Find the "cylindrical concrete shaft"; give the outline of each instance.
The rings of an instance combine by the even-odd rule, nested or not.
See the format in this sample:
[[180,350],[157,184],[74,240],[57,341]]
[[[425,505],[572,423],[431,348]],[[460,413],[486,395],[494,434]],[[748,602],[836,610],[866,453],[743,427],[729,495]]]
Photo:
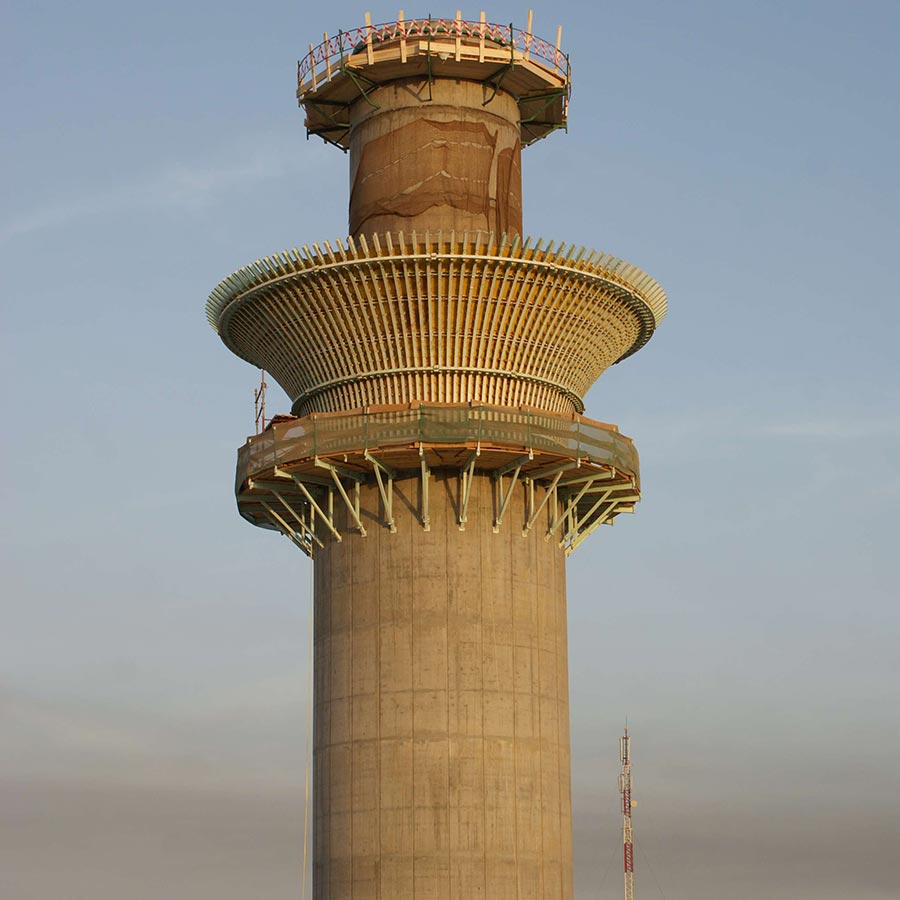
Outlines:
[[350,231],[353,235],[379,233],[458,233],[479,231],[522,235],[521,143],[518,106],[514,98],[499,90],[487,104],[483,103],[494,90],[478,83],[440,78],[429,85],[427,81],[397,81],[374,90],[355,103],[351,111],[350,160]]
[[[395,485],[394,510],[398,530],[393,535],[377,521],[366,521],[366,538],[342,521],[343,542],[329,541],[315,561],[314,892],[317,900],[572,900],[572,866],[569,729],[564,556],[554,540],[546,542],[540,528],[523,538],[524,500],[518,489],[496,534],[492,529],[492,480],[477,474],[471,489],[466,530],[457,528],[459,475],[437,472],[430,481],[430,531],[419,524],[420,482],[411,478]],[[362,509],[378,509],[377,488],[364,486]]]

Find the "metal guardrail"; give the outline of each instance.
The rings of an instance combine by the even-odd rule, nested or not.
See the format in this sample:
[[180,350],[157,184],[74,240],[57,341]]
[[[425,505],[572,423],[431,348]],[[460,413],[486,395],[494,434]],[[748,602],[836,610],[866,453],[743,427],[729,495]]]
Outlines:
[[639,486],[639,460],[633,441],[609,426],[575,417],[561,416],[535,411],[483,406],[420,405],[416,407],[385,411],[319,414],[276,424],[261,434],[250,437],[238,452],[236,485],[239,490],[246,480],[275,467],[319,456],[414,445],[418,443],[447,445],[482,442],[493,447],[499,446],[521,451],[533,450],[610,466],[633,475]]
[[376,25],[366,25],[328,37],[298,61],[298,91],[310,80],[316,88],[340,73],[344,59],[358,50],[360,46],[412,38],[446,37],[455,38],[471,38],[488,41],[518,50],[529,57],[535,57],[565,76],[566,82],[570,82],[571,70],[568,55],[562,52],[559,45],[509,25],[459,19],[428,18],[393,21]]

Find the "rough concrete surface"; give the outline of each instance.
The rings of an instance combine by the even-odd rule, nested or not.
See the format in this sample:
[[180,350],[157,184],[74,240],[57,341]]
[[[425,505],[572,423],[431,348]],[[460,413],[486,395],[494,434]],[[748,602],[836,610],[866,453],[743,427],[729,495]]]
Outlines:
[[[517,491],[497,534],[492,530],[492,481],[488,475],[475,475],[465,531],[457,526],[458,477],[437,473],[431,484],[429,532],[418,521],[420,481],[412,479],[395,484],[395,535],[372,519],[365,538],[341,521],[342,542],[328,541],[315,560],[314,880],[316,900],[530,900],[569,900],[572,896],[572,848],[564,554],[537,529],[523,538],[524,497]],[[377,489],[364,485],[362,509],[378,509]]]
[[367,100],[358,100],[353,106],[350,159],[350,231],[353,235],[392,232],[423,233],[479,231],[522,235],[521,142],[517,101],[501,91],[485,106],[485,87],[474,82],[439,79],[429,86],[425,81],[399,81],[371,92]]

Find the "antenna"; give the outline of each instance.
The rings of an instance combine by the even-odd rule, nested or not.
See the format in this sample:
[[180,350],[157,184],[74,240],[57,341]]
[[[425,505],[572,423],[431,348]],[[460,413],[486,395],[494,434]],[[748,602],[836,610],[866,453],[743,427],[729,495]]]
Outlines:
[[631,770],[630,739],[626,723],[624,734],[620,739],[620,756],[622,767],[618,780],[619,789],[622,799],[623,827],[624,900],[634,900],[634,863],[632,825],[632,779]]
[[254,392],[255,420],[255,434],[260,434],[265,430],[267,423],[272,420],[266,418],[266,397],[267,383],[265,379],[266,371],[260,368],[260,385]]

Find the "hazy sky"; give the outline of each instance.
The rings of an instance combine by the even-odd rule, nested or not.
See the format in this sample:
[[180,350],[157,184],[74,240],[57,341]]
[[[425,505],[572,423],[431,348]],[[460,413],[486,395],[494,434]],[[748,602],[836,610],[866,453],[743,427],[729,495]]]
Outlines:
[[[575,75],[569,129],[525,151],[525,231],[613,252],[647,269],[669,292],[670,316],[645,350],[605,375],[587,397],[587,415],[619,424],[641,450],[644,497],[637,513],[591,539],[569,561],[577,900],[620,896],[617,737],[627,714],[634,736],[638,895],[676,900],[895,900],[900,894],[900,229],[899,4],[886,2],[641,2],[597,5],[560,0],[535,9],[535,32],[552,37],[560,21]],[[324,33],[361,24],[365,7],[349,3],[24,2],[6,12],[0,56],[4,110],[0,255],[3,266],[3,581],[0,638],[0,899],[5,900],[279,900],[300,897],[308,565],[297,549],[237,517],[232,493],[235,450],[251,430],[255,371],[225,350],[205,321],[204,298],[219,279],[246,262],[279,249],[346,234],[347,157],[306,135],[293,97],[296,58]],[[497,2],[487,19],[524,25],[528,8]],[[371,7],[375,22],[394,18],[395,7]],[[270,407],[288,411],[276,388]]]

